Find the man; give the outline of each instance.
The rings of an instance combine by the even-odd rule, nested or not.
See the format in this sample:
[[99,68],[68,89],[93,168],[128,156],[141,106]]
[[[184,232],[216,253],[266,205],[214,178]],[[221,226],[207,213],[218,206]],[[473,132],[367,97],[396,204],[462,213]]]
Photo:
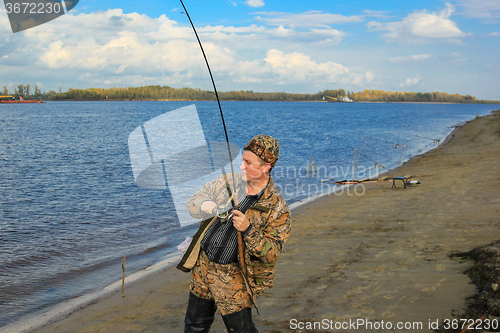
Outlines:
[[[228,332],[244,333],[257,331],[253,322],[251,308],[262,293],[273,285],[276,262],[290,233],[290,212],[285,201],[275,186],[270,174],[278,159],[279,153],[279,143],[275,138],[265,135],[257,135],[244,148],[241,175],[235,176],[236,192],[228,174],[208,183],[188,201],[188,210],[194,218],[205,218],[186,253],[177,267],[185,272],[192,269],[191,288],[185,319],[185,332],[209,332],[216,310],[219,309]],[[229,216],[227,221],[217,216],[210,218],[220,205],[230,204],[232,200],[240,204]],[[244,246],[244,258],[238,258],[238,242],[237,231],[242,233]],[[243,260],[246,268],[242,268],[238,259]]]

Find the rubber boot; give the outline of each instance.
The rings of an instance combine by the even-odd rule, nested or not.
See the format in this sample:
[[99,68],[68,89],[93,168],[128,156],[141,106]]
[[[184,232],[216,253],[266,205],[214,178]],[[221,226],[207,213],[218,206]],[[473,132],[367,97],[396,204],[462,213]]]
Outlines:
[[225,325],[227,329],[228,333],[258,333],[258,332],[252,320],[252,315],[251,308],[245,308],[243,310],[223,316],[222,317]]
[[185,320],[185,333],[206,333],[210,331],[210,328],[214,320],[214,316],[216,311],[216,306],[214,301],[201,298],[198,297],[191,292],[189,296],[188,306],[186,311]]

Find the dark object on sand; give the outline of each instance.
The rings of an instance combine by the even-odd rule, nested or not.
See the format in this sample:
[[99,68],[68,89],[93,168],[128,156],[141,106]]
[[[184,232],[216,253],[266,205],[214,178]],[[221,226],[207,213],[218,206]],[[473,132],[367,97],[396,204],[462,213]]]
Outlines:
[[391,189],[397,187],[395,182],[396,180],[400,180],[403,182],[404,188],[402,189],[406,189],[406,186],[409,185],[413,185],[420,184],[420,181],[416,180],[409,180],[408,177],[394,177],[392,178],[393,182]]

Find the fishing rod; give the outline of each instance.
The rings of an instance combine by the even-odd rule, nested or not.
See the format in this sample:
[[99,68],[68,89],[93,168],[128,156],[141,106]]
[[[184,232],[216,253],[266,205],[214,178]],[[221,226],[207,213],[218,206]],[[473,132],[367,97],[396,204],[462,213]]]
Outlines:
[[[227,130],[222,109],[215,82],[204,49],[198,34],[185,5],[182,0],[179,0],[182,5],[184,9],[184,12],[188,18],[196,37],[205,61],[212,83],[214,90],[215,95],[217,100],[223,127],[228,150],[229,158],[231,169],[231,173],[233,182],[233,186],[234,208],[237,209],[239,205],[235,180],[233,161],[230,146]],[[244,254],[243,239],[241,231],[237,231],[238,241],[238,249],[240,265],[244,273],[243,275],[246,279],[246,264],[244,258]]]
[[[234,182],[234,169],[232,161],[232,156],[229,141],[227,130],[222,109],[219,97],[214,78],[213,77],[211,69],[202,44],[196,29],[187,10],[187,9],[182,0],[179,0],[184,9],[184,13],[186,14],[195,34],[203,56],[211,79],[219,109],[226,140],[227,144],[229,157],[231,168],[231,172]],[[238,204],[235,205],[238,206]]]

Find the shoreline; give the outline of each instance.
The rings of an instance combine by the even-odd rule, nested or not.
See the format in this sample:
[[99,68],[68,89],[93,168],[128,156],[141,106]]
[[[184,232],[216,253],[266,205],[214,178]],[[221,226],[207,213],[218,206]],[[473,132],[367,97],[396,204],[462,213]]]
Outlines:
[[[63,325],[63,324],[71,321],[73,315],[79,316],[81,312],[92,312],[92,307],[96,307],[99,305],[106,307],[104,303],[113,298],[115,303],[121,299],[121,297],[117,299],[117,294],[119,287],[117,283],[121,285],[121,281],[119,281],[109,287],[113,286],[112,290],[108,289],[106,294],[100,295],[98,299],[98,303],[96,299],[90,300],[86,304],[82,304],[77,308],[63,312],[59,312],[58,318],[48,319],[45,325],[38,325],[38,327],[33,327],[25,328],[25,331],[32,331],[42,327],[42,331],[45,330],[48,332],[56,328],[60,327],[59,324]],[[170,262],[170,266],[166,265],[161,266],[153,265],[138,273],[145,273],[151,268],[157,266],[154,270],[150,271],[146,275],[142,274],[141,276],[134,279],[133,277],[136,273],[126,278],[126,286],[130,287],[131,293],[134,295],[142,294],[145,288],[150,294],[152,290],[138,282],[151,283],[159,274],[172,275],[180,279],[189,281],[189,276],[185,275],[180,276],[179,274],[184,274],[171,269],[174,262]],[[293,204],[298,204],[293,207],[294,215],[297,210],[301,211],[299,213],[310,210],[312,205],[319,205],[323,201],[328,200],[329,194],[325,194],[321,196],[305,199]],[[413,157],[408,160],[395,169],[388,170],[382,175],[393,174],[405,169],[409,166],[419,162],[419,160],[435,153],[436,147],[426,152]],[[441,146],[442,150],[451,141],[453,140],[463,127],[477,119],[476,118],[458,126],[453,129]],[[188,289],[186,286],[186,281],[179,281],[177,279],[174,285],[182,285],[187,296],[177,301],[182,303],[187,300]],[[374,184],[367,184],[367,186],[373,190],[373,188],[381,184],[378,183]],[[268,297],[263,297],[264,301],[261,306],[267,304],[266,301],[270,301]],[[125,302],[128,303],[129,299],[125,298]],[[4,329],[8,328],[8,326],[1,329],[2,333]],[[289,252],[285,246],[285,253]],[[269,293],[273,294],[273,289],[271,289]],[[480,117],[479,119],[484,118],[490,116]],[[127,296],[127,289],[126,287],[125,293]],[[164,291],[169,288],[163,288]],[[338,195],[335,199],[340,198]],[[284,279],[283,275],[280,279]],[[158,284],[157,280],[154,284]],[[142,290],[139,292],[135,292],[138,290]],[[389,183],[385,181],[386,185]]]

